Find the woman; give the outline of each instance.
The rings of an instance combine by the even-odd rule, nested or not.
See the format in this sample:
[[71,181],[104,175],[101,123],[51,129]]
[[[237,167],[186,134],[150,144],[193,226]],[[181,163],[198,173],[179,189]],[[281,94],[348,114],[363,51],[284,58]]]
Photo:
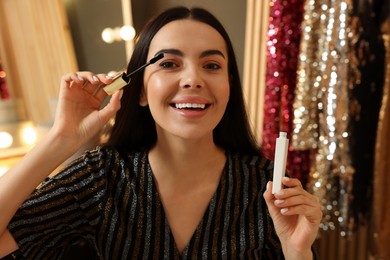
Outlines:
[[[68,246],[83,237],[103,259],[215,259],[219,258],[276,259],[283,256],[287,259],[313,259],[312,244],[315,239],[322,213],[316,198],[306,192],[297,179],[284,178],[285,189],[274,195],[269,187],[273,164],[262,157],[251,133],[246,115],[240,81],[232,45],[222,25],[209,13],[203,9],[178,7],[165,11],[149,23],[140,35],[127,70],[133,71],[161,52],[165,57],[133,76],[128,86],[113,95],[108,105],[98,110],[106,95],[103,90],[92,96],[97,85],[111,83],[111,78],[89,72],[71,73],[63,77],[55,123],[45,139],[2,178],[0,185],[0,243],[0,257],[18,249],[27,259],[57,259]],[[29,197],[34,188],[68,157],[93,138],[108,120],[115,115],[115,123],[109,140],[106,144],[86,153],[53,178],[45,182]]]

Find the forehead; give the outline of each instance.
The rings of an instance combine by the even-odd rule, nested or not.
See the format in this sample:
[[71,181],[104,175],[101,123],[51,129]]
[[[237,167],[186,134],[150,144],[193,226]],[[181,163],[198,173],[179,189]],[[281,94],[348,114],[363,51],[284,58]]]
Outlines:
[[150,56],[155,55],[160,49],[177,48],[181,50],[194,50],[217,49],[223,52],[227,58],[226,44],[223,38],[218,31],[209,25],[198,21],[187,19],[179,20],[173,21],[163,26],[156,34],[152,40],[150,45],[149,52]]

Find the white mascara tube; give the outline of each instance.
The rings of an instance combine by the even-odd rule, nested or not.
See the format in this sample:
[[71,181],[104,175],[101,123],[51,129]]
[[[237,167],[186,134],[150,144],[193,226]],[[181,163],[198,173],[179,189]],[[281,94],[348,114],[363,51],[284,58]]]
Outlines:
[[282,179],[285,175],[286,167],[286,163],[288,151],[289,139],[287,139],[287,133],[285,132],[281,132],[280,131],[279,136],[276,140],[275,155],[274,163],[273,180],[272,193],[274,194],[282,189]]

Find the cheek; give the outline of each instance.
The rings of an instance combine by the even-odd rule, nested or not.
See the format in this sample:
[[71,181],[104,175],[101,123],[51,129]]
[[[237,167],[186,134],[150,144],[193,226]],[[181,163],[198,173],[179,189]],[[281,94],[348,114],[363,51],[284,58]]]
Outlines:
[[227,106],[229,102],[230,98],[230,85],[228,81],[227,85],[228,86],[224,88],[224,89],[220,91],[221,94],[220,99],[222,100],[223,104],[223,115],[226,112]]
[[225,80],[223,80],[222,82],[221,80],[220,86],[224,86],[220,88],[218,92],[219,92],[220,98],[226,102],[227,103],[229,101],[230,97],[230,82]]
[[144,94],[145,98],[147,101],[149,105],[156,103],[164,102],[168,98],[169,94],[169,80],[158,77],[150,77],[148,81],[144,83]]

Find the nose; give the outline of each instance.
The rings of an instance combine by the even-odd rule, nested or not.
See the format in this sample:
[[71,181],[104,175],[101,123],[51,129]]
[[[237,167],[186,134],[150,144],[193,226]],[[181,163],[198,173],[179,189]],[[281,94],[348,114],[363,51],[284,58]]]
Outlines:
[[186,88],[202,88],[204,85],[204,81],[203,81],[201,73],[197,67],[193,66],[189,66],[185,68],[184,68],[182,72],[181,79],[181,87]]

